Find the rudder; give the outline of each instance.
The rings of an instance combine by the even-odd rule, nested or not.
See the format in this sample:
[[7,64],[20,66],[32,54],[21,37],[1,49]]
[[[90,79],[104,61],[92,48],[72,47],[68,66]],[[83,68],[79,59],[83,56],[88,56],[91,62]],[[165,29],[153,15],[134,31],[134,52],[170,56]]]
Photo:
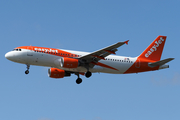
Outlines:
[[166,39],[166,36],[159,36],[146,48],[143,52],[143,54],[142,52],[138,58],[141,58],[150,60],[155,61],[159,61],[161,58],[162,53]]

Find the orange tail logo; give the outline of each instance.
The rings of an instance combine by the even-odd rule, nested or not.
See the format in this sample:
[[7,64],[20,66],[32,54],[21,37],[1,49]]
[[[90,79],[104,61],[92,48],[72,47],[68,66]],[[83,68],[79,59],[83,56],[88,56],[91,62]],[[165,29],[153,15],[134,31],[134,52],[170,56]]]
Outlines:
[[166,39],[166,36],[158,36],[147,48],[138,58],[148,59],[154,61],[159,61],[161,58],[162,53]]

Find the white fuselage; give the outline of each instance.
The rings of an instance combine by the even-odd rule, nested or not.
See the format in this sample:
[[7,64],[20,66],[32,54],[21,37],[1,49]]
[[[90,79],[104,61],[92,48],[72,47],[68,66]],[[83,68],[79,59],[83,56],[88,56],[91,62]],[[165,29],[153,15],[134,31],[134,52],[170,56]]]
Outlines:
[[[41,52],[36,52],[31,50],[25,49],[21,49],[21,51],[11,51],[6,54],[5,57],[10,60],[15,62],[30,65],[42,66],[49,67],[53,67],[68,71],[77,72],[85,72],[88,70],[84,67],[70,68],[66,68],[60,67],[58,60],[63,57],[52,54],[48,54]],[[131,58],[133,57],[127,57],[112,55],[108,55],[110,56],[105,57],[105,60],[101,60],[98,62],[104,65],[96,65],[92,68],[88,69],[92,72],[100,72],[107,73],[122,74],[128,70],[134,63],[137,59],[137,57]],[[62,50],[73,54],[80,55],[76,58],[89,54],[88,52],[84,52],[68,50]]]

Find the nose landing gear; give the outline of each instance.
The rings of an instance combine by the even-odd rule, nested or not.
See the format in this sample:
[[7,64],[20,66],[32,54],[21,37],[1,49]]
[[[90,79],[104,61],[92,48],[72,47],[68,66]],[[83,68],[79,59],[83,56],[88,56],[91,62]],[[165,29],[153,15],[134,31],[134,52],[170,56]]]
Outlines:
[[27,65],[27,71],[26,69],[25,74],[29,74],[29,71],[30,65]]
[[25,74],[29,74],[29,70],[27,70],[26,69]]

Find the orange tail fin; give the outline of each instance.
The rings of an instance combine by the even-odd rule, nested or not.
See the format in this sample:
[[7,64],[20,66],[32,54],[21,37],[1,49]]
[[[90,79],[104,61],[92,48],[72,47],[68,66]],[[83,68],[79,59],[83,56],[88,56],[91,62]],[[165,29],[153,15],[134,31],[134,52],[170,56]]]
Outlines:
[[159,61],[161,58],[162,53],[166,39],[166,36],[159,36],[146,48],[145,52],[144,50],[142,54],[141,52],[141,54],[138,58],[148,59],[154,61]]

